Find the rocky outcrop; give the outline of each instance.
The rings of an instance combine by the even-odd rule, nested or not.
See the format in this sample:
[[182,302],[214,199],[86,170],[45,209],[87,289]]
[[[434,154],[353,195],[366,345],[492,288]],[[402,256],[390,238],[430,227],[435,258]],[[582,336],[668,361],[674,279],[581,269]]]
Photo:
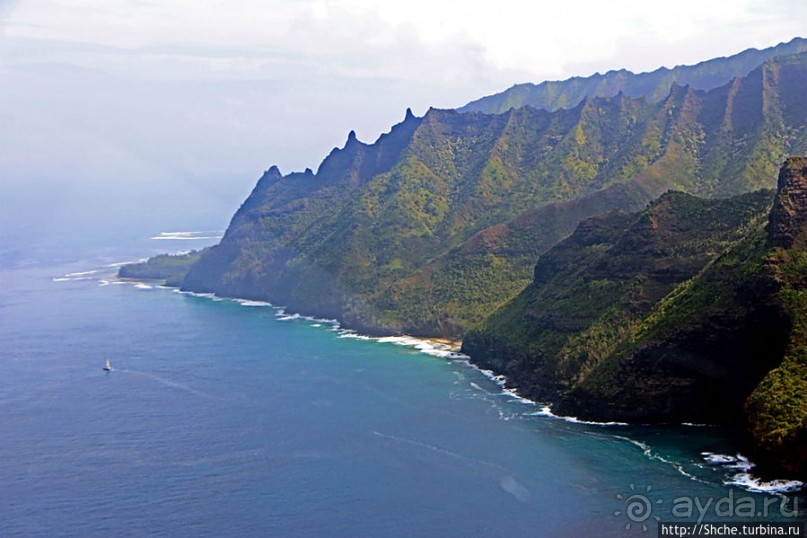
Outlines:
[[797,248],[804,248],[807,240],[807,158],[801,157],[794,157],[787,160],[780,172],[778,180],[777,194],[770,217],[770,228],[773,246],[786,249]]

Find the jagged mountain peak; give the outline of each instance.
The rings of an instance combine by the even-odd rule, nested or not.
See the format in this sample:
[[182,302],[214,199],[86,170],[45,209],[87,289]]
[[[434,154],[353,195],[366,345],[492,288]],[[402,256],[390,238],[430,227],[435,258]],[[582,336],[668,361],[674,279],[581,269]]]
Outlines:
[[597,73],[587,77],[574,77],[561,81],[547,81],[537,84],[529,83],[517,84],[502,92],[477,99],[460,108],[461,112],[501,113],[511,108],[519,108],[527,105],[548,110],[574,107],[587,96],[611,96],[623,91],[634,98],[644,96],[653,101],[659,101],[668,95],[671,84],[690,85],[695,89],[708,90],[724,85],[737,77],[743,77],[769,59],[807,51],[807,39],[797,37],[788,42],[761,50],[749,49],[732,56],[708,60],[692,65],[682,65],[671,68],[662,67],[654,71],[636,74],[624,69],[611,70],[603,74]]
[[430,108],[421,119],[410,114],[371,144],[361,143],[352,132],[343,148],[335,148],[320,165],[315,176],[296,173],[279,180],[279,170],[262,180],[239,211],[221,245],[206,253],[189,273],[184,285],[190,289],[263,299],[340,320],[372,332],[405,332],[428,336],[459,336],[525,287],[539,254],[570,233],[580,219],[616,208],[635,210],[671,188],[695,194],[726,196],[770,185],[784,154],[807,151],[807,127],[799,111],[807,109],[807,92],[791,89],[807,83],[807,53],[766,68],[777,76],[765,76],[758,70],[730,86],[707,92],[684,86],[673,89],[662,103],[627,95],[590,98],[573,109],[550,111],[524,107],[496,115]]

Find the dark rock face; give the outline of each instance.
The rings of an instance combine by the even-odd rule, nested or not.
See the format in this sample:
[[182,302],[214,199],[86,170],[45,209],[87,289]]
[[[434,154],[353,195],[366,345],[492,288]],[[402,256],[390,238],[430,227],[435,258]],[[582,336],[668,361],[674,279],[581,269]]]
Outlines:
[[773,245],[780,248],[789,249],[796,247],[803,248],[807,239],[807,157],[792,157],[786,161],[781,170],[778,179],[778,192],[770,218],[770,227]]
[[807,477],[807,452],[803,444],[807,434],[807,241],[807,157],[789,158],[782,168],[772,210],[770,194],[757,196],[754,207],[748,195],[720,201],[705,201],[677,193],[668,194],[639,214],[616,213],[583,221],[574,234],[538,259],[533,284],[464,340],[463,348],[477,363],[507,375],[511,383],[527,396],[554,403],[556,412],[592,420],[648,423],[667,422],[700,422],[730,425],[750,431],[752,453],[763,471]]
[[559,413],[599,420],[613,420],[643,423],[668,423],[687,422],[730,425],[743,428],[745,422],[744,403],[766,374],[780,363],[788,342],[790,321],[785,311],[759,289],[741,289],[737,292],[749,294],[741,309],[715,312],[686,324],[661,341],[646,344],[614,361],[614,370],[607,380],[587,380],[559,398],[557,409]]
[[[471,331],[463,341],[463,349],[479,363],[506,375],[528,396],[557,400],[571,389],[580,387],[588,372],[596,373],[610,355],[634,335],[643,320],[658,302],[700,271],[720,253],[741,238],[746,227],[766,215],[771,197],[769,192],[761,192],[730,199],[707,201],[683,193],[671,192],[663,196],[644,211],[632,215],[620,210],[582,221],[574,233],[541,256],[535,266],[533,283],[512,302],[491,317],[481,330]],[[621,400],[626,403],[625,409],[609,409],[617,399],[590,406],[596,413],[628,416],[643,421],[663,420],[665,404],[653,397],[648,405],[633,405],[648,395],[645,391],[627,392]],[[589,401],[579,389],[574,398],[563,397],[570,410],[575,402]],[[608,388],[612,393],[628,382],[608,376]],[[672,374],[659,377],[659,388],[670,390],[667,380]],[[575,413],[589,414],[588,405],[575,405]],[[692,343],[688,355],[696,354],[698,343]],[[637,357],[630,366],[638,366]],[[641,367],[652,372],[653,366]],[[682,371],[680,365],[672,370]]]

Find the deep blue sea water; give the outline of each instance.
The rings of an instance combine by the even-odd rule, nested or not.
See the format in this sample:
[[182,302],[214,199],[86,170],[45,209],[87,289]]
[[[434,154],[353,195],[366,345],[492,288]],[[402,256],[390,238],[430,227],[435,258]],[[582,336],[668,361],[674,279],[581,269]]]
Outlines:
[[[709,427],[637,427],[578,424],[545,415],[541,406],[523,402],[463,360],[423,354],[413,347],[355,338],[322,321],[289,318],[275,308],[180,294],[170,289],[114,282],[114,263],[206,242],[148,239],[165,230],[144,224],[138,229],[69,233],[56,227],[32,240],[22,233],[3,236],[0,276],[0,536],[14,536],[624,536],[656,535],[656,517],[671,521],[675,498],[712,499],[749,497],[760,506],[769,495],[726,483],[749,481],[737,456],[739,441],[720,429]],[[627,514],[629,495],[641,495],[650,502],[646,519]],[[794,519],[771,507],[768,519]],[[112,361],[113,372],[101,371],[105,357]],[[727,521],[708,512],[706,520]]]

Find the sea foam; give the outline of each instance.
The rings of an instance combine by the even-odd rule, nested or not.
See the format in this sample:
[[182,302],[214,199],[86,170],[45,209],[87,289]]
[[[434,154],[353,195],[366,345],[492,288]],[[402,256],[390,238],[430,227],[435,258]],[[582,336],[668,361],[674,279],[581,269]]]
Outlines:
[[109,268],[114,268],[121,267],[125,265],[135,264],[147,262],[149,258],[139,258],[141,259],[127,261],[117,262],[111,263],[103,266]]
[[359,334],[351,331],[341,331],[337,338],[347,338],[360,340],[364,340],[366,341],[371,340],[371,337],[364,335]]
[[447,358],[459,355],[456,350],[447,344],[446,344],[425,339],[421,339],[405,335],[403,336],[398,336],[380,337],[375,340],[381,343],[389,343],[402,346],[413,347],[417,350],[425,354],[442,358]]
[[249,307],[272,307],[272,304],[264,301],[259,301],[239,299],[234,299],[234,301],[242,306]]
[[722,484],[731,485],[743,488],[751,492],[772,494],[781,493],[789,493],[800,491],[804,486],[803,482],[796,480],[779,479],[767,481],[755,476],[751,472],[756,465],[742,454],[730,455],[702,452],[703,459],[707,464],[717,466],[734,471],[739,471],[730,475]]
[[94,280],[98,274],[103,271],[100,269],[95,269],[93,270],[84,271],[78,272],[68,273],[59,277],[55,277],[50,280],[56,282],[75,281],[79,281]]
[[157,236],[153,236],[149,239],[156,240],[217,240],[222,238],[223,231],[219,230],[214,230],[210,231],[191,231],[169,232],[160,232]]
[[[609,421],[603,422],[583,420],[572,416],[561,416],[556,414],[551,411],[551,406],[545,405],[539,411],[532,413],[528,413],[528,415],[539,416],[544,416],[565,421],[570,423],[579,424],[599,426],[628,426],[629,424],[625,422]],[[628,439],[625,440],[635,443],[634,440]]]

